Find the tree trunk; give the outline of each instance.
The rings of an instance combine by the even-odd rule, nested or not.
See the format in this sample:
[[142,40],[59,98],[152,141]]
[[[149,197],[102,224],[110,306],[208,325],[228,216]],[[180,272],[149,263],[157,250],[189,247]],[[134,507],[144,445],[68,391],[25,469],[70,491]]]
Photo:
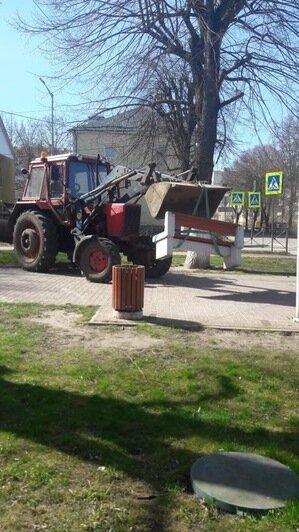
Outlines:
[[[195,130],[195,145],[194,164],[198,171],[199,180],[211,184],[214,164],[214,153],[217,137],[217,119],[220,106],[218,81],[219,79],[219,66],[220,44],[219,38],[212,30],[212,25],[211,30],[206,32],[206,36],[203,55],[196,54],[195,57],[204,59],[203,65],[193,64],[193,71],[195,90],[195,115],[201,118]],[[202,257],[195,252],[188,251],[184,267],[191,269],[202,267],[209,268],[209,255]]]
[[198,253],[190,251],[188,251],[186,257],[184,265],[185,268],[190,269],[208,269],[210,266],[210,254],[208,253]]
[[208,183],[212,183],[212,176],[214,164],[214,152],[217,139],[217,120],[220,107],[218,79],[219,77],[219,41],[216,42],[212,30],[207,37],[204,47],[204,66],[203,70],[194,72],[195,86],[195,109],[196,115],[200,120],[195,131],[195,165],[199,172],[199,179]]
[[218,110],[216,110],[218,97],[215,93],[210,95],[204,96],[204,103],[202,111],[201,119],[196,132],[195,151],[195,166],[198,170],[199,180],[204,181],[208,183],[212,183],[212,178],[214,163],[214,151],[217,135],[217,120]]
[[256,224],[258,216],[259,211],[258,209],[254,209],[253,214],[252,229],[253,232],[255,229]]
[[184,172],[190,169],[190,162],[191,142],[191,135],[188,134],[190,133],[186,131],[185,137],[183,141],[180,146],[180,150],[179,157],[181,164],[181,172]]
[[265,224],[264,225],[266,231],[269,231],[270,223],[269,225],[270,217],[270,210],[268,207],[268,211],[266,206],[263,206],[262,209],[262,214],[261,225]]

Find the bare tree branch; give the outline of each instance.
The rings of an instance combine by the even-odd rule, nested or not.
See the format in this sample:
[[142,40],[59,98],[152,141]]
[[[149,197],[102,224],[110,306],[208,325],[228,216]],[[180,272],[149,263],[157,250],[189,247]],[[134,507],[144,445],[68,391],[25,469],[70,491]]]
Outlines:
[[[251,110],[252,118],[271,117],[271,109],[276,101],[291,111],[297,108],[299,69],[299,6],[297,0],[266,1],[262,0],[50,0],[34,0],[37,12],[32,22],[17,21],[19,28],[32,34],[41,34],[45,36],[43,48],[56,62],[64,79],[81,79],[87,91],[97,94],[96,100],[104,102],[111,96],[119,95],[115,105],[139,104],[142,99],[163,118],[172,134],[175,148],[181,153],[184,135],[188,137],[189,159],[193,157],[203,180],[211,180],[215,150],[218,145],[218,128],[224,129],[235,107]],[[179,71],[183,68],[188,73],[188,83],[183,83],[186,94],[182,93],[182,78]],[[168,68],[176,74],[170,80]]]

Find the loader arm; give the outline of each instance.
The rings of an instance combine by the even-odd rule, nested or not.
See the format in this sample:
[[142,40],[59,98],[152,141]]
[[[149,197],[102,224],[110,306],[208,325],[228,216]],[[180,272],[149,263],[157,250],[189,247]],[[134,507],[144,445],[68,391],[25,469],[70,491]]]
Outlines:
[[[115,177],[107,182],[101,184],[94,189],[80,196],[73,199],[70,204],[73,204],[76,212],[76,235],[78,238],[78,230],[83,234],[86,230],[100,213],[103,204],[107,203],[107,194],[113,192],[122,183],[128,181],[134,177],[139,176],[134,180],[139,183],[140,187],[137,192],[133,190],[123,196],[119,194],[113,194],[115,203],[126,203],[134,199],[137,201],[143,196],[154,181],[155,178],[153,176],[156,165],[155,163],[150,163],[146,171],[142,170],[131,170]],[[82,216],[82,212],[91,203],[93,204],[93,208],[86,216]],[[109,196],[109,204],[113,198]]]

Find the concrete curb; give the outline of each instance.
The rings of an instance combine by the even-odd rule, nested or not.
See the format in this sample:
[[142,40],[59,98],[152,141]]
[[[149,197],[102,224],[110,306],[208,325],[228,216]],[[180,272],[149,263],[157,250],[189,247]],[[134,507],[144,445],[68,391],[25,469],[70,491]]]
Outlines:
[[[283,328],[276,328],[236,326],[227,326],[219,324],[210,325],[199,322],[193,322],[183,319],[180,326],[175,320],[174,323],[173,328],[188,330],[202,330],[206,329],[210,330],[239,332],[258,333],[264,332],[285,335],[294,335],[299,334],[299,329]],[[162,316],[158,317],[153,315],[143,315],[141,319],[136,320],[130,319],[124,319],[113,316],[112,309],[111,310],[111,317],[107,317],[105,311],[98,309],[94,315],[88,323],[91,326],[101,326],[132,327],[144,324],[166,326],[171,327],[171,320]]]

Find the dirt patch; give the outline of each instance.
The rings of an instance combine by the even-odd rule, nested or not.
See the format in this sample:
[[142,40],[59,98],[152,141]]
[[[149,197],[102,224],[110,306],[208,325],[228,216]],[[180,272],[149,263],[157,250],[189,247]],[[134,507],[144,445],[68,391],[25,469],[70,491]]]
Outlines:
[[282,333],[263,331],[259,332],[253,331],[242,331],[206,329],[200,333],[195,333],[189,337],[189,344],[194,345],[201,345],[206,344],[204,346],[225,349],[238,349],[242,351],[262,348],[268,350],[285,351],[290,350],[296,352],[298,349],[298,344],[299,338],[298,334],[286,333]]
[[154,338],[146,334],[137,333],[135,327],[115,327],[91,326],[86,323],[82,323],[82,317],[79,313],[73,312],[68,312],[64,310],[54,309],[56,310],[48,310],[40,315],[30,318],[30,321],[45,325],[55,330],[55,337],[58,341],[60,348],[64,346],[72,347],[78,345],[78,343],[83,344],[86,349],[93,351],[99,351],[99,347],[103,350],[117,350],[122,349],[125,351],[134,351],[143,349],[147,349],[164,344],[164,339]]
[[101,350],[121,350],[129,352],[162,347],[166,344],[184,340],[186,345],[203,348],[236,349],[245,350],[263,348],[269,350],[284,351],[289,350],[297,352],[298,346],[298,334],[283,334],[267,332],[224,331],[209,329],[205,329],[199,332],[186,331],[175,329],[169,336],[169,329],[157,328],[155,336],[138,330],[133,326],[113,326],[109,327],[99,326],[91,326],[83,322],[81,314],[60,309],[46,311],[38,316],[33,317],[29,320],[52,328],[51,336],[55,329],[55,338],[60,347],[71,347],[80,345],[93,352]]

